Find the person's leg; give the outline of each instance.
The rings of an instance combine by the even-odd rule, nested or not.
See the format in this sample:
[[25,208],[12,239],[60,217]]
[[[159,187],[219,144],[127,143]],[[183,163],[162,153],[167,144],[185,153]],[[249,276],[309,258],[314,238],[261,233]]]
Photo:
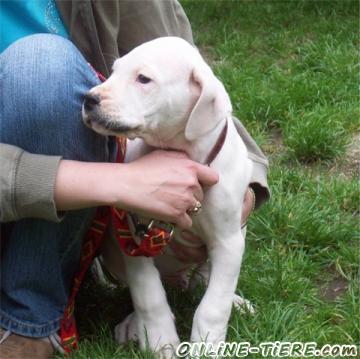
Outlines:
[[[61,155],[66,159],[109,162],[115,160],[115,144],[113,139],[100,136],[84,126],[81,119],[81,107],[84,94],[92,87],[99,83],[96,74],[71,42],[56,35],[39,34],[23,38],[12,45],[0,55],[0,91],[3,100],[0,104],[0,142],[16,145],[30,152],[48,155]],[[26,219],[14,223],[9,239],[7,238],[1,261],[1,274],[0,327],[21,335],[31,337],[45,337],[58,330],[74,275],[78,267],[82,237],[93,214],[93,210],[69,211],[60,224],[52,223],[44,220]]]

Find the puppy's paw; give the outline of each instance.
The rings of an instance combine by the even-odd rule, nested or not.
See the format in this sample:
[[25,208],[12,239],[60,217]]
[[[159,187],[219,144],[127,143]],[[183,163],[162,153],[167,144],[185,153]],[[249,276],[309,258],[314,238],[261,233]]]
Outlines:
[[120,344],[124,344],[130,341],[134,341],[139,342],[140,347],[143,349],[147,349],[153,350],[157,359],[168,359],[175,358],[175,351],[180,342],[174,324],[174,319],[172,315],[159,322],[155,321],[151,321],[147,322],[138,317],[136,313],[134,312],[129,315],[119,324],[115,328],[115,339]]
[[196,311],[194,316],[191,334],[190,342],[195,342],[218,343],[225,340],[227,329],[227,321],[226,316],[219,313],[213,308],[208,309],[204,307],[199,307]]
[[124,344],[130,341],[138,341],[138,336],[136,328],[136,315],[134,311],[133,313],[129,314],[124,320],[115,327],[114,332],[115,336],[115,340],[120,344]]
[[255,310],[253,306],[249,300],[245,299],[240,296],[234,293],[233,304],[236,310],[243,314],[245,313],[249,313],[253,315],[255,312]]
[[173,359],[177,358],[177,357],[175,353],[178,343],[175,347],[172,345],[166,345],[164,346],[159,350],[155,352],[155,358],[158,359]]

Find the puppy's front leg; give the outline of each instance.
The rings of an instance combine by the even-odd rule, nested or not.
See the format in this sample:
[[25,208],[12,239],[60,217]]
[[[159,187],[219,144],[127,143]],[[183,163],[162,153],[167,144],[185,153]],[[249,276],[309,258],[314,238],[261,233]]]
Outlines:
[[209,249],[209,257],[211,265],[210,277],[208,287],[202,300],[195,313],[192,327],[191,340],[195,342],[199,342],[203,341],[210,342],[216,345],[221,341],[225,340],[228,322],[231,312],[232,304],[240,270],[241,262],[245,244],[243,235],[240,230],[236,234],[230,235],[217,235]]
[[[160,358],[171,358],[173,351],[171,347],[175,350],[179,341],[174,322],[174,317],[167,302],[166,295],[160,279],[159,274],[151,258],[141,257],[132,257],[122,254],[124,259],[127,281],[130,289],[135,310],[136,311],[127,318],[115,328],[115,334],[116,338],[119,342],[123,342],[129,339],[137,339],[144,350],[148,345],[152,350],[157,351]],[[132,338],[129,338],[129,328],[131,331]]]

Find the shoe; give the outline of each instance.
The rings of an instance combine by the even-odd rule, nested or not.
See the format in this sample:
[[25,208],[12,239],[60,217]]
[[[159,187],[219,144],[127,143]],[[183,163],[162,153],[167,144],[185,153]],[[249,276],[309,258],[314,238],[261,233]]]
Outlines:
[[53,346],[49,338],[33,338],[21,336],[4,330],[0,328],[0,359],[47,359],[52,358],[55,351]]

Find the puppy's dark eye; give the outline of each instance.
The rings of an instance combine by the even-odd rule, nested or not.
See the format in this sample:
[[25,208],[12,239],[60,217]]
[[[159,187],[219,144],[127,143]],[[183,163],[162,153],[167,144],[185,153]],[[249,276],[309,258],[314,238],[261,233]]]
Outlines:
[[152,81],[152,80],[144,75],[140,74],[137,77],[137,81],[143,84],[146,84]]

